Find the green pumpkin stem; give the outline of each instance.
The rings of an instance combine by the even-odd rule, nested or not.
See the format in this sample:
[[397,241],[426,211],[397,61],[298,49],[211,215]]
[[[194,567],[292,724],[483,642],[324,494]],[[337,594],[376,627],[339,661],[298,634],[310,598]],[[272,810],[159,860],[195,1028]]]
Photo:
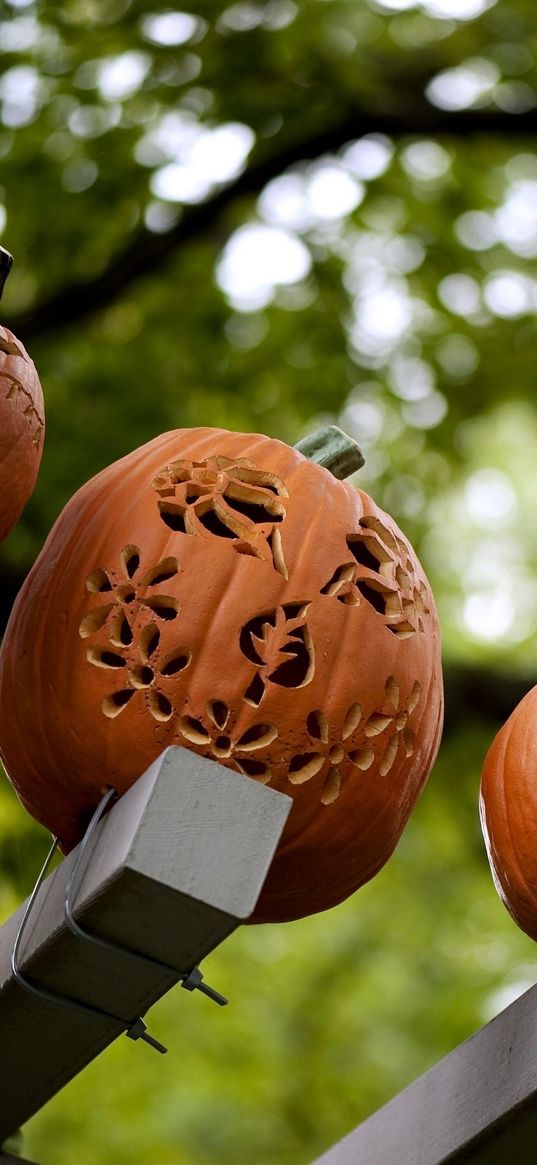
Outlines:
[[13,263],[13,256],[6,250],[0,246],[0,300],[1,300],[5,284]]
[[314,432],[304,438],[295,445],[296,449],[309,459],[319,464],[330,471],[339,480],[343,480],[362,467],[366,461],[357,443],[337,426],[331,425]]

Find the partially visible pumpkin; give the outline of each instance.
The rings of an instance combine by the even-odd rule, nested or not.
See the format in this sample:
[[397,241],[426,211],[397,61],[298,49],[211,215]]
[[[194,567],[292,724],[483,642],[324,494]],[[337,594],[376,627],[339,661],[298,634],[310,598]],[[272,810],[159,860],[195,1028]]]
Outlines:
[[507,909],[523,931],[537,941],[537,685],[526,694],[497,734],[486,756],[482,773],[480,797],[480,815],[487,852],[496,888]]
[[[42,390],[34,364],[20,341],[6,328],[0,326],[0,542],[4,539],[17,521],[34,488],[42,453],[44,432],[44,407]],[[0,247],[0,294],[11,265],[11,256]]]
[[162,749],[171,744],[182,745],[293,796],[294,805],[255,914],[256,921],[292,919],[336,904],[374,875],[392,853],[435,758],[441,729],[442,693],[438,623],[432,593],[416,556],[395,523],[366,495],[282,443],[264,436],[204,428],[166,433],[106,469],[81,488],[61,514],[13,609],[0,658],[0,747],[7,770],[24,805],[70,849],[77,842],[106,782],[123,793]]

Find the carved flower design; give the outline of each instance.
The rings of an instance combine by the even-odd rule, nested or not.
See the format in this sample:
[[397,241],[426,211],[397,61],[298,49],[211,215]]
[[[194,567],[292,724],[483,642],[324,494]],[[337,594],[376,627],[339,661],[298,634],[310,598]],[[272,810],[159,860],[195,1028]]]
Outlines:
[[302,784],[323,771],[324,779],[320,801],[327,806],[337,800],[341,790],[343,766],[348,763],[363,771],[369,769],[380,753],[372,748],[373,738],[382,737],[386,745],[380,755],[379,776],[387,776],[394,763],[400,747],[407,758],[414,752],[414,732],[407,727],[408,718],[420,699],[421,688],[416,680],[406,709],[400,709],[400,685],[392,675],[386,682],[382,707],[363,720],[361,706],[357,702],[349,707],[340,730],[331,728],[322,710],[314,710],[308,715],[306,725],[311,744],[311,750],[294,756],[288,768],[288,779],[293,785]]
[[161,592],[160,588],[162,584],[179,573],[177,558],[169,557],[142,571],[141,566],[141,551],[136,545],[127,545],[121,550],[119,571],[99,567],[86,579],[86,588],[90,593],[104,595],[104,602],[91,608],[84,616],[79,627],[79,633],[83,640],[106,626],[109,642],[116,648],[129,647],[133,642],[134,633],[133,626],[135,616],[141,611],[151,618],[162,620],[173,620],[179,615],[180,607],[176,598]]
[[324,780],[321,795],[321,803],[328,805],[335,801],[339,795],[342,781],[342,765],[349,760],[360,768],[367,769],[373,762],[375,753],[369,748],[355,749],[351,744],[350,739],[360,723],[362,716],[361,706],[357,702],[348,708],[343,725],[338,730],[329,726],[326,716],[322,710],[314,710],[307,717],[306,726],[312,749],[292,757],[288,770],[288,780],[295,785],[303,784],[324,770]]
[[204,461],[198,462],[179,460],[163,468],[154,480],[153,485],[159,497],[158,506],[162,520],[172,530],[196,536],[206,537],[210,535],[226,538],[237,552],[259,558],[271,563],[284,577],[288,577],[278,525],[285,516],[285,506],[281,499],[289,497],[286,486],[274,473],[259,469],[245,458],[233,460],[223,456],[212,456]]
[[406,709],[401,706],[400,684],[392,675],[387,681],[385,687],[385,699],[380,713],[373,713],[363,727],[366,736],[381,735],[386,743],[385,748],[380,760],[379,769],[380,776],[387,775],[395,762],[400,749],[408,759],[414,752],[415,732],[407,726],[409,718],[419,702],[421,695],[421,685],[417,680],[412,687]]
[[426,585],[417,576],[403,540],[398,538],[375,516],[367,516],[361,519],[358,532],[347,535],[347,546],[354,559],[339,565],[320,593],[335,597],[345,605],[359,605],[365,600],[384,617],[386,628],[402,639],[424,630],[424,620],[429,611]]
[[[179,573],[178,561],[171,556],[144,570],[141,565],[141,550],[131,543],[121,550],[119,571],[102,567],[93,571],[86,581],[86,589],[93,595],[103,595],[104,602],[92,606],[80,622],[79,633],[82,639],[94,638],[98,640],[87,648],[86,657],[90,665],[115,673],[122,685],[103,697],[102,712],[111,719],[117,717],[138,693],[139,700],[143,697],[150,713],[157,721],[167,721],[173,716],[173,707],[167,682],[184,670],[190,662],[190,651],[177,647],[163,656],[160,649],[161,631],[158,624],[178,618],[180,608],[177,599],[163,592],[161,585]],[[140,613],[144,618],[144,626],[138,630]]]
[[154,622],[143,628],[137,640],[129,650],[113,650],[107,646],[91,646],[87,652],[87,660],[94,666],[114,672],[121,677],[122,686],[104,697],[101,707],[104,714],[111,719],[117,717],[137,694],[145,699],[148,710],[155,720],[163,722],[168,721],[174,713],[169,683],[190,665],[191,653],[181,648],[176,648],[161,657],[159,652],[161,632]]
[[271,773],[269,764],[255,757],[255,753],[269,745],[278,736],[278,730],[273,724],[261,723],[250,727],[237,738],[235,732],[231,710],[225,702],[218,700],[210,700],[207,704],[204,713],[198,718],[186,715],[180,716],[177,727],[179,735],[188,743],[200,747],[205,755],[220,761],[233,760],[235,768],[262,783],[268,783]]

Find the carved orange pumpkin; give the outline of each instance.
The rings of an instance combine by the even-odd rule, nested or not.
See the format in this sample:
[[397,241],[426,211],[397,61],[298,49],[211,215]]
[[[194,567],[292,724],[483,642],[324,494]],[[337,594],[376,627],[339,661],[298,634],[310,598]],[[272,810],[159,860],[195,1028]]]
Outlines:
[[393,521],[365,495],[276,439],[207,428],[166,433],[100,473],[76,494],[59,518],[15,605],[5,638],[0,667],[0,736],[3,759],[22,802],[69,849],[77,840],[105,782],[123,792],[166,745],[181,745],[291,795],[295,802],[254,919],[287,920],[332,906],[374,875],[391,854],[435,758],[441,729],[442,695],[437,617],[429,586],[414,553]]
[[537,941],[537,685],[523,698],[496,736],[486,756],[481,781],[480,808],[482,826],[489,860],[497,891],[509,912],[521,928]]
[[[34,364],[20,341],[7,329],[0,326],[0,542],[4,539],[18,519],[35,485],[42,452],[44,432],[44,410],[42,390]],[[0,299],[5,279],[11,266],[11,256],[0,247]]]

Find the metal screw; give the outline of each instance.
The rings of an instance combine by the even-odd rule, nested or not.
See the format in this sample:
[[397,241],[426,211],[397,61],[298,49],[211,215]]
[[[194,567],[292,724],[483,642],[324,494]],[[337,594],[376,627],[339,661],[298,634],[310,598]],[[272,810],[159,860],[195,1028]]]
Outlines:
[[224,1006],[228,1004],[229,1000],[207,984],[203,982],[203,975],[198,966],[194,967],[187,977],[181,982],[181,986],[185,989],[190,991],[199,990],[219,1005]]
[[147,1032],[147,1027],[140,1016],[125,1033],[127,1037],[133,1040],[141,1039],[162,1054],[166,1054],[168,1049],[162,1044]]

